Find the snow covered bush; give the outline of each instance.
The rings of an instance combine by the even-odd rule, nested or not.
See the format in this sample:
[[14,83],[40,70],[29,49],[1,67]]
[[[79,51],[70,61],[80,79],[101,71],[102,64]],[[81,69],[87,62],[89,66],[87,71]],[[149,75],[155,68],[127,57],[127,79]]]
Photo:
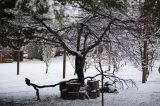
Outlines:
[[118,93],[118,89],[117,91],[116,87],[114,87],[114,85],[108,82],[105,83],[103,88],[101,88],[101,92],[108,93]]
[[46,73],[48,73],[48,68],[51,61],[52,60],[50,59],[54,57],[56,52],[56,48],[51,45],[43,45],[43,56],[42,54],[43,58],[44,63],[45,61],[46,69]]

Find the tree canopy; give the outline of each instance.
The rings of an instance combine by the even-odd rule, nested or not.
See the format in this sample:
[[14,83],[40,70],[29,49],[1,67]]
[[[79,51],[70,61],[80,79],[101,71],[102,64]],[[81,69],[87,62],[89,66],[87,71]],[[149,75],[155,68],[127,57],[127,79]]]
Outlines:
[[[120,43],[123,47],[127,44],[123,42],[126,38],[129,42],[131,48],[132,44],[130,42],[138,37],[138,40],[146,39],[146,36],[154,34],[148,33],[149,31],[153,33],[157,30],[150,30],[159,28],[158,25],[160,24],[159,15],[159,0],[146,0],[139,4],[141,10],[137,10],[134,12],[140,16],[135,18],[130,16],[129,12],[131,11],[127,0],[53,0],[18,0],[20,1],[15,0],[11,1],[7,0],[1,0],[0,7],[1,13],[1,26],[4,25],[6,29],[1,28],[0,34],[2,35],[0,38],[2,44],[10,46],[16,44],[15,42],[19,42],[23,46],[28,43],[31,39],[38,39],[37,41],[49,44],[61,46],[71,54],[76,56],[75,62],[76,66],[75,72],[76,72],[78,76],[79,82],[84,83],[84,76],[83,69],[85,62],[86,57],[88,54],[90,52],[99,45],[106,45],[111,42],[117,43],[115,47],[119,47]],[[20,24],[16,23],[17,14],[22,14],[22,18],[24,22]],[[7,16],[3,15],[2,13],[8,14],[12,14],[15,19],[11,20],[6,18],[2,18]],[[135,36],[130,36],[131,32]],[[30,16],[29,20],[26,16]],[[148,31],[146,35],[145,31]]]

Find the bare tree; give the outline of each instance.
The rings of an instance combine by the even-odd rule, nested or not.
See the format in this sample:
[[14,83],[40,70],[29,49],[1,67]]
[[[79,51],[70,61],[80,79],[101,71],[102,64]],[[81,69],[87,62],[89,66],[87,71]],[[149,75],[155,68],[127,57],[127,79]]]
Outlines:
[[[23,0],[20,6],[20,3],[19,6],[23,11],[27,11],[29,13],[34,17],[37,22],[41,23],[43,27],[49,31],[50,35],[51,36],[47,36],[35,35],[33,37],[41,39],[51,43],[51,42],[56,44],[64,48],[67,52],[76,57],[75,60],[75,73],[77,74],[78,80],[81,84],[84,84],[84,74],[83,70],[85,62],[85,58],[88,53],[105,39],[109,36],[108,35],[109,31],[115,22],[117,18],[117,22],[118,21],[118,17],[122,17],[124,16],[123,12],[124,12],[126,8],[125,5],[126,1],[120,1],[114,0],[109,2],[105,1],[97,1],[93,0],[92,2],[84,1],[76,1],[78,0],[72,1],[57,1],[51,3],[58,3],[60,8],[59,9],[55,11],[55,9],[56,5],[49,12],[54,12],[51,17],[47,14],[43,15],[42,13],[47,13],[49,6],[48,6],[46,1],[40,1],[34,0],[31,5],[30,1],[24,2]],[[68,17],[64,14],[63,9],[66,5],[67,3],[70,7],[75,8],[79,11],[78,15],[74,16],[68,20]],[[59,21],[56,21],[56,27],[55,24],[55,20],[54,20],[54,24],[52,19],[49,23],[45,20],[49,18],[53,17]],[[108,5],[109,3],[110,3],[115,5]],[[35,5],[33,4],[36,3]],[[69,21],[72,20],[74,21]]]
[[145,83],[149,74],[149,71],[151,71],[155,60],[156,60],[157,55],[156,50],[157,52],[157,45],[155,41],[155,34],[159,29],[158,25],[155,22],[150,16],[145,17],[142,15],[144,15],[146,11],[144,10],[143,12],[143,1],[137,1],[139,2],[135,2],[132,4],[134,8],[132,8],[132,9],[134,13],[131,17],[135,19],[135,22],[129,24],[130,28],[128,29],[128,33],[127,35],[129,40],[128,43],[129,46],[127,47],[128,49],[128,53],[127,53],[130,57],[130,58],[139,69],[142,70],[142,83]]
[[56,48],[51,45],[43,45],[42,49],[43,55],[42,54],[43,58],[44,63],[45,61],[46,69],[46,75],[48,73],[48,69],[52,58],[54,57],[56,52]]
[[19,70],[20,54],[20,50],[23,46],[27,45],[30,41],[31,40],[25,37],[28,36],[29,36],[33,34],[35,32],[32,29],[26,26],[27,21],[28,21],[25,15],[26,14],[24,14],[19,11],[15,12],[14,10],[10,12],[13,14],[14,14],[14,18],[11,20],[5,20],[1,21],[0,28],[1,26],[0,31],[0,41],[1,45],[5,47],[9,47],[17,52],[17,75],[19,75]]

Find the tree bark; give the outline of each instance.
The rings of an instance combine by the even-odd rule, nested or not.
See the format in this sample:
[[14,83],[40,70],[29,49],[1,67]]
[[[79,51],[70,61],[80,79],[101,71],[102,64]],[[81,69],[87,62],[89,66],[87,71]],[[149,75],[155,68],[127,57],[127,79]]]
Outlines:
[[147,40],[145,40],[144,43],[143,57],[142,64],[142,83],[145,83],[147,79],[146,75],[147,73]]
[[85,60],[83,57],[77,56],[76,55],[75,64],[75,71],[77,75],[78,79],[78,83],[81,83],[83,85],[85,83],[84,78],[84,72],[83,71]]

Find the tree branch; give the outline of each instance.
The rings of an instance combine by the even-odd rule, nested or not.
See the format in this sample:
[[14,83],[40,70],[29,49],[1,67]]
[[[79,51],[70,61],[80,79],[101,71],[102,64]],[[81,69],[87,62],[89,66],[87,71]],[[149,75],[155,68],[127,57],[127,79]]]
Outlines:
[[[49,32],[53,34],[53,36],[55,36],[58,40],[63,48],[69,52],[70,54],[75,55],[80,55],[76,52],[71,50],[65,43],[62,38],[58,33],[58,32],[53,30],[43,22],[44,21],[36,17],[34,18],[43,25]],[[68,28],[68,27],[67,26],[67,28]],[[59,31],[60,31],[60,30],[59,29]],[[46,40],[47,40],[47,39],[46,38]]]
[[88,47],[84,53],[85,55],[87,53],[101,42],[106,33],[110,28],[113,23],[114,23],[115,19],[114,19],[110,21],[108,25],[105,29],[102,34],[94,44],[89,46]]
[[[135,86],[136,88],[136,84],[133,80],[129,79],[128,80],[122,79],[114,75],[109,74],[106,72],[104,72],[104,78],[106,78],[112,81],[113,81],[113,83],[119,82],[119,85],[120,83],[123,89],[124,87],[124,83],[127,87],[127,90],[130,86],[127,84],[130,83],[131,83],[132,87]],[[51,87],[55,87],[61,84],[59,83],[57,83],[53,85],[46,85],[40,86],[30,82],[31,81],[27,78],[26,77],[25,81],[28,86],[32,86],[36,91],[37,100],[40,100],[39,91],[39,89],[44,88]],[[87,80],[85,79],[91,79],[92,80],[101,75],[103,74],[100,73],[98,74],[97,74],[94,76],[88,76],[83,79]],[[63,82],[67,82],[76,81],[74,80],[78,81],[78,79],[71,79]],[[115,80],[112,80],[113,79]]]

